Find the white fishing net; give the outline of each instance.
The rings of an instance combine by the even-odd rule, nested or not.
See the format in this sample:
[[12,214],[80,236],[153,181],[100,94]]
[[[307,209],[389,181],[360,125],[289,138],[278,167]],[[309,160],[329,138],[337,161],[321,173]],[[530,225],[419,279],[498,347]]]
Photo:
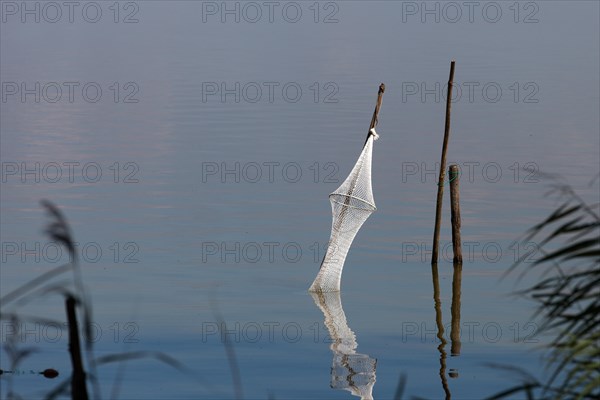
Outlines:
[[339,292],[319,293],[312,293],[314,301],[323,313],[325,318],[324,323],[329,333],[331,341],[330,349],[334,352],[331,371],[331,387],[348,391],[364,400],[373,399],[372,392],[376,379],[376,366],[377,360],[367,355],[355,352],[358,345],[354,333],[348,326],[342,306]]
[[340,290],[342,271],[347,254],[357,233],[365,221],[376,209],[372,191],[371,174],[373,141],[379,137],[373,128],[371,130],[362,151],[352,171],[340,187],[329,196],[332,208],[332,228],[327,250],[318,274],[309,290],[315,292],[328,292]]

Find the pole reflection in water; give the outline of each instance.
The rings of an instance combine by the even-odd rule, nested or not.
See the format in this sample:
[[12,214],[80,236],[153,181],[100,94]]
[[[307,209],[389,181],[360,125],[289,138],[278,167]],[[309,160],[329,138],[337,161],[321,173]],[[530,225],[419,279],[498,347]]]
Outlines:
[[456,262],[454,265],[452,288],[452,296],[451,313],[452,321],[450,338],[451,336],[451,356],[456,356],[460,355],[461,348],[460,335],[460,325],[461,303],[461,293],[462,271],[462,263]]
[[316,293],[310,292],[316,304],[323,313],[325,318],[324,323],[329,332],[332,342],[330,348],[333,353],[333,358],[331,372],[331,388],[346,390],[356,396],[366,400],[372,399],[372,392],[376,379],[376,360],[364,354],[356,353],[357,343],[354,332],[348,327],[342,306],[339,292],[330,292]]
[[[439,374],[443,390],[444,390],[446,400],[451,400],[451,394],[446,375],[446,361],[447,355],[445,348],[447,342],[444,337],[444,330],[441,306],[438,267],[436,263],[432,263],[432,277],[434,296],[434,305],[436,316],[437,336],[440,341],[438,348],[440,355],[440,369]],[[451,341],[451,356],[456,356],[460,355],[461,348],[460,335],[460,318],[461,296],[462,270],[462,263],[456,262],[454,266],[452,286],[451,323],[451,331],[450,335]],[[449,376],[452,378],[458,378],[458,371],[454,369],[450,369]]]
[[444,337],[444,331],[441,307],[439,280],[437,263],[432,263],[432,276],[434,295],[434,305],[436,316],[437,336],[440,341],[440,345],[438,346],[438,350],[440,353],[440,367],[439,374],[444,392],[445,392],[445,400],[451,400],[451,395],[446,376],[446,360],[447,354],[444,348],[447,342]]

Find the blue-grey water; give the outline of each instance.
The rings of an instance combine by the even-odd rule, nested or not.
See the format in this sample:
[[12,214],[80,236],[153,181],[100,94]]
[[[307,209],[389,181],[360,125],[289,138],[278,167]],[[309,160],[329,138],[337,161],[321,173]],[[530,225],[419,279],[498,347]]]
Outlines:
[[[370,384],[374,398],[393,398],[401,375],[406,377],[405,395],[443,399],[430,258],[438,166],[444,126],[445,90],[451,60],[456,60],[455,92],[448,160],[461,166],[462,235],[465,261],[462,276],[460,356],[449,356],[453,272],[447,185],[441,239],[443,252],[439,267],[440,301],[447,355],[444,375],[454,399],[478,399],[513,385],[518,378],[489,364],[515,365],[543,377],[541,346],[548,337],[535,335],[534,305],[513,295],[517,274],[500,279],[514,260],[530,252],[529,264],[540,255],[536,243],[517,246],[512,242],[559,203],[544,196],[548,182],[541,173],[558,174],[591,202],[599,202],[597,186],[587,186],[599,168],[600,55],[599,4],[591,1],[475,2],[332,1],[258,2],[142,1],[61,3],[3,1],[0,44],[2,189],[0,193],[2,250],[0,289],[3,295],[68,260],[67,251],[52,244],[42,232],[48,219],[38,202],[45,197],[60,207],[71,223],[86,287],[93,304],[95,356],[132,351],[164,352],[190,370],[185,374],[151,357],[97,367],[102,398],[109,398],[117,375],[122,379],[115,398],[159,399],[233,398],[235,394],[225,343],[217,330],[219,315],[226,323],[225,339],[235,353],[244,398],[352,398],[351,392],[330,388]],[[321,310],[306,291],[316,274],[329,237],[331,217],[327,195],[337,188],[354,164],[363,144],[381,81],[386,84],[373,155],[373,190],[378,209],[360,230],[346,261],[340,298],[348,328],[354,332],[358,353],[377,360],[374,376],[342,375],[342,382],[332,382],[332,341]],[[40,325],[24,319],[17,335],[13,321],[2,319],[1,341],[39,348],[17,366],[19,374],[0,377],[1,398],[11,388],[26,399],[41,398],[70,373],[62,296],[52,292],[38,293],[25,304],[4,304],[2,311],[57,320],[57,325]],[[53,382],[28,372],[56,368],[62,375]],[[2,351],[0,369],[11,369],[10,357]],[[69,287],[70,274],[54,280]]]

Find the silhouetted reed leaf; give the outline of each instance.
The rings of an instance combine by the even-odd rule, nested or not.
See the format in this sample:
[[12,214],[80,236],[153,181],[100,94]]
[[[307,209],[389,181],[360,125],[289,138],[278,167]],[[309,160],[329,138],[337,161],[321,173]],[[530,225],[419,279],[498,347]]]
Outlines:
[[524,393],[527,395],[527,399],[535,399],[533,389],[540,388],[543,386],[539,383],[523,383],[525,384],[518,385],[498,393],[492,396],[487,398],[486,400],[495,400],[504,399],[512,395],[520,393]]
[[19,298],[15,303],[16,306],[21,307],[27,304],[31,301],[38,299],[45,296],[49,294],[57,294],[64,297],[72,295],[74,291],[67,289],[68,282],[58,282],[56,283],[47,285],[43,287],[39,288],[32,292]]
[[63,381],[55,388],[46,395],[45,399],[48,400],[53,400],[59,397],[60,396],[68,394],[71,382],[71,376]]
[[71,255],[71,259],[75,259],[75,255],[76,257],[74,242],[68,225],[64,216],[58,207],[57,207],[50,201],[44,199],[39,203],[46,209],[48,213],[57,220],[48,225],[46,232],[52,239],[65,245]]
[[[598,345],[600,341],[600,216],[567,184],[555,183],[550,194],[560,195],[562,203],[545,219],[528,230],[521,242],[525,243],[539,236],[538,245],[542,256],[531,265],[538,268],[547,267],[539,282],[519,292],[539,303],[535,315],[541,318],[538,334],[545,332],[554,332],[555,336],[549,345],[550,352],[549,367],[553,368],[549,378],[538,387],[544,390],[539,398],[559,399],[568,398],[590,399],[600,397],[600,351]],[[494,399],[506,398],[515,394],[530,394],[533,387],[526,383],[495,395]],[[543,247],[560,238],[565,245],[548,250]],[[521,257],[509,268],[508,273],[524,263],[527,257]],[[519,279],[533,269],[528,267],[523,270]]]
[[106,355],[99,357],[95,360],[97,365],[100,365],[109,363],[127,361],[148,358],[154,358],[163,363],[181,372],[190,373],[191,371],[181,363],[174,358],[161,352],[151,351],[136,351],[134,352],[128,352]]
[[73,266],[69,263],[55,268],[26,283],[18,288],[7,294],[0,299],[0,307],[5,305],[13,301],[31,290],[53,278],[69,270]]
[[534,265],[540,264],[547,261],[562,257],[566,255],[569,255],[583,249],[586,249],[591,247],[598,246],[598,239],[587,239],[589,240],[584,240],[571,245],[560,249],[550,253],[540,259],[535,261]]
[[566,260],[577,258],[588,258],[599,257],[596,261],[596,262],[600,261],[600,251],[599,249],[595,249],[593,250],[581,252],[574,254],[569,255],[563,258]]
[[20,321],[30,322],[35,324],[57,326],[63,323],[60,321],[41,317],[33,316],[25,316],[20,314],[12,313],[6,313],[0,312],[0,320],[13,320],[17,319]]
[[406,386],[406,376],[405,374],[401,374],[398,382],[394,396],[394,400],[401,400]]
[[574,206],[567,208],[569,204],[568,202],[562,205],[556,210],[545,220],[541,222],[533,227],[529,229],[530,237],[529,235],[525,241],[530,240],[533,236],[552,223],[574,213],[575,212],[581,209],[581,205]]

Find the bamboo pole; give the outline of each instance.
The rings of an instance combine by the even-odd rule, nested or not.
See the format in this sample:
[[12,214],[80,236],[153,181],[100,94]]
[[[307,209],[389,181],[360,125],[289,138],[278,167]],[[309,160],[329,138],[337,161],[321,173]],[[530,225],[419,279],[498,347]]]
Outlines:
[[460,232],[461,226],[459,185],[459,170],[457,165],[450,165],[448,172],[450,184],[451,219],[452,231],[452,240],[454,257],[453,258],[454,263],[462,263],[463,257],[462,259],[461,236]]
[[447,94],[446,105],[445,130],[442,151],[438,184],[435,222],[432,255],[432,264],[438,262],[440,228],[442,210],[443,190],[443,186],[445,177],[446,155],[448,145],[450,130],[450,123],[451,105],[453,82],[455,66],[455,62],[454,59],[451,63]]

